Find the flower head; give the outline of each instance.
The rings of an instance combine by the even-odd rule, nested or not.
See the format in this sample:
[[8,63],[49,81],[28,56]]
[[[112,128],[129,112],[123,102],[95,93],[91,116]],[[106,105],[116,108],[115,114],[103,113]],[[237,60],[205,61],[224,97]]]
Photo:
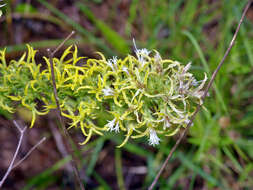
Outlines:
[[114,94],[114,90],[108,87],[107,87],[103,89],[102,90],[102,91],[105,97],[106,96],[113,96]]
[[135,40],[133,39],[134,46],[136,55],[138,59],[138,60],[141,64],[142,68],[144,66],[147,60],[147,58],[149,55],[151,51],[150,51],[145,48],[141,49],[137,49],[137,47],[135,43]]
[[159,144],[160,139],[157,135],[155,130],[153,129],[149,129],[149,145],[150,145],[154,146]]
[[114,71],[118,69],[117,67],[117,63],[118,61],[117,56],[113,56],[113,58],[108,60],[107,63],[108,66]]
[[[163,59],[156,50],[152,55],[148,49],[137,49],[134,41],[135,57],[129,55],[122,60],[118,60],[116,56],[108,59],[100,53],[102,59],[89,59],[84,67],[75,65],[82,57],[77,56],[77,48],[73,51],[69,47],[64,53],[61,59],[53,58],[62,64],[54,65],[57,79],[56,86],[61,87],[61,94],[59,98],[64,116],[72,120],[72,126],[80,126],[81,130],[86,137],[85,143],[88,142],[93,134],[103,135],[105,130],[118,133],[122,132],[126,137],[122,144],[122,146],[127,142],[129,138],[136,138],[147,137],[149,144],[153,146],[158,145],[161,141],[157,134],[171,136],[175,134],[189,123],[197,104],[203,103],[204,87],[207,78],[206,74],[204,79],[197,81],[194,77],[190,70],[191,63],[184,65],[176,61],[168,59]],[[49,58],[45,58],[48,67],[40,73],[40,69],[34,58],[36,52],[28,45],[28,54],[24,54],[19,61],[14,61],[6,65],[5,56],[5,50],[0,52],[0,83],[6,91],[0,92],[0,107],[10,112],[15,111],[18,101],[24,107],[32,110],[33,117],[32,126],[34,122],[36,114],[44,114],[55,108],[55,104],[51,100],[53,89],[48,87],[51,83],[49,75],[50,71],[50,63]],[[47,111],[44,112],[37,110],[35,100],[41,97],[41,91],[44,94],[41,100],[45,105]],[[101,120],[106,117],[103,113],[110,113],[113,119],[108,121],[105,126],[99,125]],[[30,78],[35,79],[31,83]],[[28,67],[31,72],[27,72]],[[22,77],[23,82],[19,82]]]
[[117,121],[116,123],[116,118],[112,119],[114,120],[108,121],[108,124],[107,122],[106,126],[108,129],[107,130],[111,132],[114,131],[117,133],[119,132],[119,122]]

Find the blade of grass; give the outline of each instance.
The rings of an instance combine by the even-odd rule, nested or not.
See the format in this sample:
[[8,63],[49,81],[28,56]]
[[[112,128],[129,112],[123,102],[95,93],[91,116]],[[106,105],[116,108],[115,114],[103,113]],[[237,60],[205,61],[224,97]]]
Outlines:
[[[152,153],[148,150],[141,147],[139,145],[134,142],[130,143],[125,144],[122,148],[124,149],[124,150],[142,157],[152,156]],[[117,144],[118,144],[122,143],[123,139],[122,137],[114,138],[116,137],[110,134],[106,134],[105,137],[110,140],[111,140]]]
[[124,182],[124,180],[122,168],[121,152],[121,149],[115,149],[115,166],[117,179],[118,185],[120,190],[126,190]]
[[[52,177],[54,172],[55,172],[61,168],[65,166],[64,165],[71,161],[71,156],[68,156],[63,159],[62,159],[57,162],[51,167],[47,169],[38,175],[30,179],[27,183],[27,185],[21,190],[29,190],[33,187],[35,186],[39,186],[41,182],[41,179],[50,180],[47,178],[51,178]],[[86,146],[81,149],[81,151],[82,153],[92,148],[98,143],[99,139],[100,138],[96,139],[90,143],[86,144]],[[86,164],[87,162],[87,158],[86,158],[82,160],[82,164]]]
[[104,138],[99,138],[94,149],[93,150],[90,162],[89,162],[86,172],[87,176],[90,176],[93,172],[95,166],[99,156],[99,154],[103,146],[105,141]]
[[[209,79],[211,77],[211,73],[209,67],[202,51],[198,43],[197,44],[197,40],[194,37],[190,32],[185,30],[185,31],[181,32],[188,37],[195,48],[200,58],[202,64],[204,68],[207,73]],[[226,105],[220,92],[215,83],[214,81],[213,86],[215,91],[218,99],[221,104],[222,107],[226,114],[228,114],[228,110]]]
[[12,16],[12,19],[24,19],[39,20],[48,22],[52,23],[56,25],[62,29],[66,29],[64,30],[70,29],[64,25],[62,25],[62,21],[59,19],[53,16],[51,16],[47,14],[39,12],[29,13],[22,13],[18,12],[20,13],[14,13],[10,16]]
[[130,36],[131,32],[131,26],[133,23],[137,15],[137,9],[139,1],[140,0],[132,0],[130,5],[129,12],[129,16],[127,20],[126,27],[125,31],[128,36]]
[[169,145],[169,141],[172,139],[166,139],[162,141],[160,145],[160,148],[159,148],[157,153],[154,155],[155,157],[153,164],[153,170],[156,171],[160,166],[160,164],[164,158],[165,155],[166,157],[167,153],[166,151],[170,149],[168,146]]
[[114,55],[114,52],[109,48],[106,45],[103,41],[97,38],[91,33],[86,30],[78,23],[74,21],[60,11],[56,8],[51,5],[51,4],[44,0],[36,0],[38,1],[48,9],[54,14],[63,20],[65,25],[65,23],[71,26],[79,33],[85,37],[92,43],[93,43],[98,46],[98,47],[102,49],[109,55]]
[[13,15],[12,8],[10,1],[5,5],[5,9],[6,11],[5,13],[6,17],[7,31],[8,35],[5,37],[7,37],[7,41],[11,43],[13,43],[14,39],[14,32],[12,32],[13,28],[12,24],[13,26],[12,13]]
[[[57,45],[62,42],[62,39],[55,39],[51,40],[45,40],[28,43],[34,48],[46,48],[59,46]],[[2,49],[6,48],[6,53],[15,53],[21,51],[25,51],[27,48],[26,44],[18,44],[16,45],[7,46],[3,47],[0,47],[0,49]],[[69,46],[73,44],[77,44],[77,45],[82,43],[85,42],[84,40],[80,39],[69,39],[65,44],[65,46]]]
[[66,163],[70,162],[71,158],[70,156],[69,156],[59,161],[51,167],[46,170],[37,176],[34,177],[30,179],[22,190],[29,190],[35,187],[40,186],[41,183],[45,180],[49,180],[54,176],[53,173],[63,167]]
[[156,174],[155,172],[154,163],[153,165],[154,161],[154,156],[148,155],[147,158],[147,174],[145,178],[144,183],[143,189],[146,189],[148,185],[152,179],[155,175]]
[[238,173],[239,171],[239,173],[242,172],[243,168],[242,170],[242,167],[234,156],[229,149],[229,147],[225,146],[224,145],[223,150],[224,152],[232,162],[235,167]]
[[192,158],[191,160],[190,158],[185,156],[182,152],[178,152],[177,157],[179,158],[183,165],[184,165],[195,172],[196,173],[198,174],[206,180],[211,184],[219,187],[222,189],[224,189],[224,188],[220,182],[212,176],[204,171],[199,167],[197,166],[192,162],[191,163]]
[[246,91],[244,90],[248,90],[247,87],[249,85],[253,82],[253,75],[252,75],[250,76],[249,76],[239,83],[238,84],[237,90],[236,91],[234,95],[236,98],[237,99],[241,98],[240,97],[241,92]]
[[194,185],[196,178],[197,175],[195,171],[192,175],[190,184],[189,187],[190,185],[189,190],[193,190],[194,189]]
[[243,171],[240,176],[239,181],[241,183],[242,183],[246,180],[249,179],[250,172],[252,172],[253,170],[253,163],[251,163],[247,165],[243,170]]
[[235,143],[234,142],[233,146],[239,156],[241,156],[241,158],[248,162],[250,162],[250,160],[247,155],[248,154],[245,154],[241,148]]
[[97,18],[96,17],[84,4],[78,2],[77,1],[76,6],[80,8],[81,12],[85,14],[95,25],[101,32],[102,34],[105,38],[119,53],[124,54],[130,53],[130,49],[127,43],[124,38],[123,38],[116,32],[105,23]]
[[[221,68],[224,63],[234,44],[239,31],[241,25],[252,2],[252,0],[249,0],[246,5],[244,9],[241,17],[233,36],[227,49],[226,50],[224,55],[213,73],[212,76],[205,89],[202,97],[203,103],[205,99],[208,93],[208,92],[213,84],[216,77]],[[169,161],[184,137],[185,137],[195,118],[197,114],[201,109],[202,105],[200,104],[198,104],[198,105],[186,127],[180,135],[175,144],[172,148],[169,154],[163,164],[161,168],[153,181],[149,188],[149,190],[152,190],[156,184],[166,166]]]
[[208,159],[211,163],[212,164],[217,166],[218,168],[223,170],[229,174],[233,173],[232,172],[230,169],[230,168],[227,167],[224,163],[225,162],[223,162],[219,159],[217,159],[217,157],[213,155],[209,155],[208,158]]
[[[242,38],[243,43],[248,57],[249,59],[249,63],[250,61],[251,66],[253,66],[253,58],[252,49],[253,51],[252,46],[252,42],[251,44],[247,36],[246,35],[246,30],[244,24],[242,24],[240,34]],[[238,7],[237,8],[236,6],[234,11],[238,19],[240,18],[240,13]]]
[[111,190],[111,188],[107,183],[98,173],[94,171],[93,174],[94,177],[97,181],[102,187],[101,189],[106,190]]
[[[207,122],[206,120],[207,125],[204,129],[204,133],[202,138],[201,139],[200,145],[198,150],[196,152],[195,157],[197,161],[200,161],[201,157],[202,153],[203,154],[209,135],[210,137],[210,132],[214,125],[217,124],[217,119],[218,115],[217,114],[211,118],[209,117],[212,117],[208,114],[207,119],[206,117]],[[207,114],[208,113],[204,114],[207,115]]]
[[182,165],[174,171],[173,172],[173,173],[167,181],[170,188],[173,189],[173,187],[176,183],[178,179],[179,180],[184,174],[186,169],[184,165]]
[[194,0],[196,1],[185,1],[185,3],[182,13],[180,15],[180,21],[177,23],[180,23],[182,27],[183,26],[191,26],[195,15],[198,10],[199,6],[199,0]]
[[235,143],[240,147],[246,152],[247,152],[247,153],[251,159],[252,161],[253,155],[253,140],[251,139],[237,139]]

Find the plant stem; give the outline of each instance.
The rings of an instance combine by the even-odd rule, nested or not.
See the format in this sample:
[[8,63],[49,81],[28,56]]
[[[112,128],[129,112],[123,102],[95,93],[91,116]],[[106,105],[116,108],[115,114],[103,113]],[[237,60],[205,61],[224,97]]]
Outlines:
[[42,143],[46,140],[46,137],[44,137],[29,150],[23,158],[14,165],[14,163],[16,159],[17,155],[19,152],[23,139],[23,137],[27,128],[25,127],[22,128],[22,127],[18,125],[18,123],[14,120],[13,122],[16,127],[18,130],[20,134],[20,136],[18,144],[15,152],[11,162],[8,168],[8,169],[0,182],[0,188],[1,188],[11,171],[25,160],[32,152],[34,150]]
[[40,141],[35,144],[26,154],[23,158],[16,163],[12,168],[13,169],[20,165],[35,149],[46,140],[46,137],[43,137]]
[[20,129],[22,128],[14,121],[15,126],[17,127],[20,133],[20,136],[18,144],[16,150],[9,166],[7,171],[6,172],[4,176],[0,182],[0,188],[1,188],[4,182],[11,171],[13,167],[15,161],[18,153],[21,146],[21,145],[25,131],[26,131],[26,126],[24,129]]
[[[237,27],[232,39],[222,59],[218,65],[216,69],[213,73],[210,81],[205,89],[204,93],[202,97],[203,103],[211,87],[217,74],[221,67],[224,63],[225,60],[234,44],[235,40],[237,36],[241,25],[243,21],[250,6],[250,5],[253,1],[253,0],[249,0],[247,4],[244,9],[243,13]],[[183,132],[182,132],[180,136],[173,147],[172,148],[170,152],[159,171],[152,183],[148,189],[148,190],[152,190],[155,186],[163,171],[167,165],[173,154],[181,142],[184,137],[186,136],[187,132],[200,109],[201,109],[202,105],[203,104],[198,104],[198,105],[195,111],[192,116],[190,121],[187,125]]]
[[[50,49],[46,50],[48,51],[50,64],[51,70],[51,74],[53,87],[55,102],[56,100],[57,110],[57,116],[60,122],[61,130],[63,131],[63,135],[66,140],[71,144],[71,138],[65,126],[61,112],[60,103],[59,105],[59,100],[57,92],[55,77],[53,62],[53,59],[54,55],[64,44],[75,32],[73,30],[62,42],[60,45],[59,44],[55,50],[52,53]],[[71,164],[77,181],[79,185],[81,190],[85,190],[85,189],[81,180],[78,169],[77,164],[78,163],[73,150],[71,147],[72,146],[68,146],[69,151],[73,159],[71,160]]]

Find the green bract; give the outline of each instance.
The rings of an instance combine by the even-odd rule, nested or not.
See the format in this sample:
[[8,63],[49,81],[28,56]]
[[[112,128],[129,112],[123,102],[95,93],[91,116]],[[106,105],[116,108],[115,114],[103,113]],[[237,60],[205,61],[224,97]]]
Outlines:
[[[77,55],[77,47],[72,51],[70,46],[63,54],[60,59],[53,58],[54,67],[56,75],[56,83],[62,115],[71,120],[70,127],[80,127],[82,132],[86,137],[85,141],[80,144],[86,144],[93,134],[103,135],[107,131],[116,133],[121,132],[125,134],[125,139],[119,147],[123,146],[127,142],[129,138],[140,138],[146,136],[149,138],[149,144],[154,145],[159,144],[160,139],[158,135],[172,136],[178,132],[180,128],[186,126],[192,114],[196,108],[197,103],[201,103],[202,89],[207,79],[206,74],[202,81],[197,81],[189,71],[190,63],[185,66],[176,61],[162,59],[157,51],[151,52],[145,49],[135,49],[136,57],[129,55],[123,59],[117,59],[117,56],[110,59],[106,59],[103,54],[99,53],[100,59],[86,59]],[[31,124],[33,127],[36,115],[43,115],[56,108],[51,81],[50,66],[49,59],[44,57],[47,68],[41,69],[42,65],[35,62],[35,56],[36,52],[32,47],[28,46],[28,52],[24,54],[18,61],[13,60],[7,65],[5,58],[5,50],[0,52],[0,107],[10,112],[14,112],[18,106],[23,106],[31,110],[33,117]],[[37,102],[43,103],[42,109],[38,109]]]

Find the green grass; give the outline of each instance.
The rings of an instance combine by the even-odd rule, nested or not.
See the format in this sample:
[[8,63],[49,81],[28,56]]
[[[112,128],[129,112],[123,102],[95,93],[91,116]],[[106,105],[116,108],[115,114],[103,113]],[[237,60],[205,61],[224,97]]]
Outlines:
[[[216,79],[213,87],[204,105],[206,110],[202,110],[197,116],[186,140],[181,144],[170,162],[164,176],[162,176],[159,182],[160,189],[186,189],[181,180],[190,181],[190,189],[194,189],[197,181],[201,179],[204,185],[210,189],[217,187],[221,189],[232,189],[235,182],[242,189],[251,189],[253,185],[253,179],[252,175],[253,169],[253,133],[252,129],[253,121],[253,108],[252,103],[253,91],[252,78],[253,58],[253,26],[252,21],[246,20],[242,26],[236,43]],[[80,1],[74,5],[80,11],[80,15],[90,21],[95,31],[89,31],[63,13],[55,6],[44,0],[36,0],[48,10],[50,15],[55,17],[77,33],[82,39],[75,39],[67,43],[88,44],[95,49],[102,51],[109,57],[116,54],[120,55],[130,53],[132,36],[137,42],[137,46],[141,48],[156,49],[161,53],[162,57],[166,57],[186,63],[192,61],[192,71],[199,79],[203,78],[203,70],[210,76],[221,59],[231,39],[246,0],[216,1],[209,6],[206,1],[192,1],[174,0],[170,1],[156,0],[149,0],[145,1],[133,0],[129,6],[129,13],[126,17],[125,32],[124,36],[118,34],[114,29],[114,24],[111,18],[118,14],[118,8],[119,1],[111,8],[108,17],[101,19],[87,7],[100,5],[98,1]],[[124,189],[124,181],[123,162],[124,158],[122,152],[146,159],[147,172],[144,180],[140,183],[143,189],[148,187],[175,142],[175,138],[162,139],[162,144],[154,149],[143,148],[143,143],[147,144],[147,141],[139,142],[132,141],[119,150],[115,146],[115,165],[116,169],[115,173],[117,184]],[[124,138],[109,135],[104,138],[99,138],[96,142],[85,145],[84,149],[92,149],[92,153],[82,160],[82,164],[86,169],[86,175],[95,179],[99,185],[96,189],[110,189],[111,181],[106,181],[95,169],[98,160],[109,139],[117,145]],[[61,168],[70,158],[65,158],[28,181],[25,190],[34,187],[41,189],[46,189],[48,185],[55,183],[58,179],[54,177],[54,172]],[[60,40],[53,40],[32,42],[36,48],[55,46]],[[9,54],[23,50],[24,44],[19,45],[7,44]],[[230,122],[225,128],[220,126],[220,117],[230,117]],[[235,180],[232,184],[229,179]]]

